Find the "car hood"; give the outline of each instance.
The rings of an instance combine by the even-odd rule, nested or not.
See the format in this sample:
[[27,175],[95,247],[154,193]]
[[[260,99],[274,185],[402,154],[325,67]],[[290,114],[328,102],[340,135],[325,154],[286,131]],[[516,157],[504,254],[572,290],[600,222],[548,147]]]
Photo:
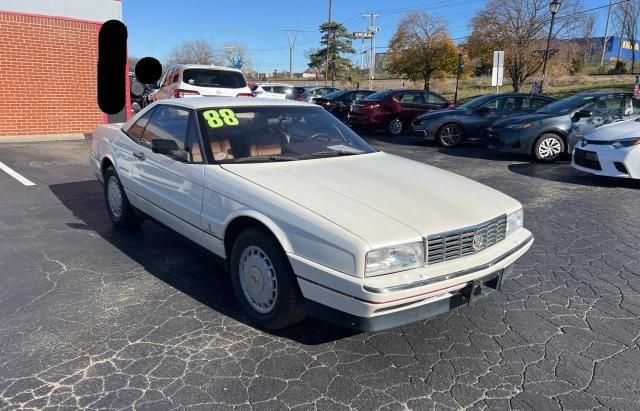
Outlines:
[[373,245],[387,244],[391,241],[418,238],[422,236],[473,226],[517,209],[521,206],[516,200],[494,189],[466,178],[425,164],[382,152],[368,154],[289,162],[246,164],[223,164],[223,168],[276,193],[348,230]]
[[586,139],[594,141],[611,141],[628,138],[640,138],[640,122],[633,120],[621,122],[606,125],[596,129],[585,136]]
[[530,113],[529,113],[527,114],[519,114],[512,116],[496,121],[493,125],[494,128],[498,128],[513,124],[518,124],[530,122],[534,122],[553,118],[561,116],[557,114]]
[[416,120],[431,120],[447,116],[454,115],[463,115],[466,113],[462,110],[454,109],[442,109],[435,111],[426,113],[419,116]]

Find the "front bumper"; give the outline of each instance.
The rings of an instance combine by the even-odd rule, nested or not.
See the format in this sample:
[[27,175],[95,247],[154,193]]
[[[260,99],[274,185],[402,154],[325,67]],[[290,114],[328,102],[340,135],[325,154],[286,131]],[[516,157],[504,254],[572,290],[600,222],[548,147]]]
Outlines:
[[[572,167],[581,171],[597,175],[621,178],[640,179],[640,148],[636,147],[617,149],[607,145],[597,145],[589,144],[585,146],[575,147],[572,158]],[[587,152],[589,157],[585,158]]]
[[101,168],[101,161],[93,151],[90,152],[89,160],[89,164],[96,177],[100,183],[103,183],[103,176]]
[[431,298],[428,303],[413,306],[406,309],[371,317],[362,317],[346,313],[318,302],[307,299],[306,303],[307,313],[313,317],[341,326],[361,331],[378,331],[397,327],[423,320],[447,312],[463,305],[469,305],[501,289],[504,280],[511,275],[513,267],[509,265],[507,268],[500,270],[468,283],[463,287],[451,293],[442,294]]
[[[501,247],[492,247],[472,257],[464,263],[440,263],[436,276],[416,275],[417,271],[436,270],[436,266],[414,270],[412,274],[407,272],[394,275],[366,278],[358,278],[337,272],[289,253],[289,259],[298,278],[298,283],[303,295],[307,301],[310,315],[319,317],[333,323],[361,330],[379,330],[411,323],[449,310],[469,301],[465,291],[475,282],[487,282],[500,275],[499,280],[492,289],[499,289],[503,281],[511,272],[511,265],[530,248],[533,242],[533,236],[526,229],[522,229],[512,238],[507,238]],[[463,269],[453,269],[454,265]],[[469,260],[474,262],[470,268]]]

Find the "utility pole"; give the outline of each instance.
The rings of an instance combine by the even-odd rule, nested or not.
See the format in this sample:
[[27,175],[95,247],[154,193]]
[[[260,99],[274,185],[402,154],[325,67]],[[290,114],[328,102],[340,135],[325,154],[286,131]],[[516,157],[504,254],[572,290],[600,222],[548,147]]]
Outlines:
[[332,20],[332,0],[329,0],[329,8],[328,19],[329,29],[327,33],[327,49],[326,56],[325,79],[325,86],[327,85],[328,79],[330,59],[330,47],[331,43],[332,31],[330,27]]
[[[288,29],[282,30],[287,33],[288,42],[289,46],[289,77],[293,79],[293,73],[292,68],[293,64],[293,53],[297,36],[297,35],[300,31],[297,27],[294,31],[294,29]],[[292,34],[293,32],[293,36],[292,38]]]
[[370,25],[368,29],[370,36],[371,43],[370,54],[370,58],[369,89],[372,90],[373,88],[373,81],[375,74],[375,34],[379,29],[379,27],[375,26],[375,19],[380,15],[373,13],[369,13],[361,15],[365,18],[370,18]]
[[604,62],[604,58],[605,54],[607,41],[608,29],[610,18],[612,8],[612,4],[613,0],[609,0],[609,4],[607,18],[605,28],[603,43],[603,47],[602,51],[601,58],[600,66],[602,67]]

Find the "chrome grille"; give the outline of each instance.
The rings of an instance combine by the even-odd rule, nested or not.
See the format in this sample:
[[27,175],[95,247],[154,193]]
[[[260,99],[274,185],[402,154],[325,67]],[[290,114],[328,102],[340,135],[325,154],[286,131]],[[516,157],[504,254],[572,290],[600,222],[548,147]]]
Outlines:
[[[434,264],[455,259],[474,254],[494,245],[505,238],[507,220],[506,215],[489,221],[474,227],[434,235],[427,237],[427,264]],[[481,244],[478,240],[474,246],[474,238],[478,239],[482,239]]]

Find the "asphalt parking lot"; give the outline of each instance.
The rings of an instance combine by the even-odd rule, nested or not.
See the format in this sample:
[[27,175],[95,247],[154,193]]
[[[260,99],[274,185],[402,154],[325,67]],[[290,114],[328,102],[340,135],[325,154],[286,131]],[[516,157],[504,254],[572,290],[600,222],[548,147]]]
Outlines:
[[447,151],[407,136],[393,139],[376,136],[369,141],[380,149],[447,169],[502,190],[524,203],[525,225],[537,236],[533,248],[519,262],[502,292],[471,306],[412,325],[378,333],[357,333],[310,319],[275,336],[252,327],[233,298],[230,280],[213,257],[155,222],[146,221],[139,230],[128,232],[113,229],[105,211],[102,189],[87,166],[88,141],[0,145],[0,161],[36,184],[27,187],[0,170],[0,408],[135,408],[142,409],[192,408],[209,409],[340,409],[350,407],[360,409],[549,409],[640,409],[640,185],[592,177],[573,171],[567,162],[552,165],[532,164],[528,159],[495,155],[475,145]]

